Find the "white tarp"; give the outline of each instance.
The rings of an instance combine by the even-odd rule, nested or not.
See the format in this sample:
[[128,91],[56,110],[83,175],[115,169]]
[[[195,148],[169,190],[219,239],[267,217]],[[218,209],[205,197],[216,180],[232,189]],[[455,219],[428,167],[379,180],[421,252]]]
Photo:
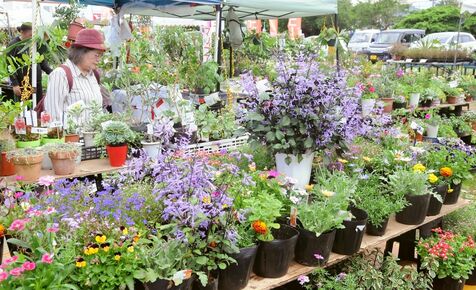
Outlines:
[[476,11],[476,0],[463,0],[462,2],[461,9],[461,13],[467,12],[471,13],[475,13]]

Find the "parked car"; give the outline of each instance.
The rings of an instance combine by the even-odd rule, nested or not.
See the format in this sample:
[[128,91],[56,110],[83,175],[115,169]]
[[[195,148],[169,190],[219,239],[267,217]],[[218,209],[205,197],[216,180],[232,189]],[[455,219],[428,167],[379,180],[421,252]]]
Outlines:
[[427,47],[440,47],[448,49],[457,47],[456,45],[460,48],[467,49],[471,51],[476,51],[476,40],[474,36],[470,33],[464,32],[460,32],[458,38],[458,32],[441,32],[439,33],[434,33],[427,35],[420,40],[415,42],[411,44],[410,48]]
[[369,48],[367,52],[371,61],[375,61],[379,59],[386,60],[391,58],[390,50],[394,45],[399,44],[409,47],[411,43],[418,41],[425,35],[425,31],[418,29],[394,29],[380,32],[377,37],[374,43],[370,44]]
[[376,30],[370,29],[372,30],[357,30],[352,36],[348,44],[348,49],[353,52],[364,52],[368,50],[369,49],[369,45],[375,41],[380,31],[381,30]]

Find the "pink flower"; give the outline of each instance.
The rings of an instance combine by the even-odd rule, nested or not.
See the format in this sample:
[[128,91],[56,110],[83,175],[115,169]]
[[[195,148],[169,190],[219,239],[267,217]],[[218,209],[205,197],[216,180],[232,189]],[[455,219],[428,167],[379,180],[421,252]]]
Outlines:
[[425,117],[425,119],[430,119],[431,117],[431,115],[430,114],[426,114]]
[[18,260],[18,256],[13,256],[13,257],[6,259],[3,263],[3,264],[8,265],[9,265],[17,261]]
[[49,215],[54,213],[56,212],[55,208],[51,207],[49,207],[45,210],[44,214],[47,215]]
[[268,170],[268,178],[270,179],[278,177],[279,175],[278,171],[274,170],[270,170],[269,172]]
[[25,262],[22,266],[23,270],[30,271],[34,270],[36,267],[36,266],[35,262],[27,262],[29,261]]
[[369,90],[369,92],[374,93],[375,92],[375,88],[374,87],[370,87]]
[[10,225],[9,230],[16,231],[21,231],[25,229],[25,226],[29,219],[18,219],[14,221],[12,221],[14,222]]
[[29,216],[41,216],[43,214],[42,211],[36,210],[31,210],[31,208],[28,210],[27,211]]
[[53,176],[41,176],[38,181],[38,184],[41,185],[45,186],[49,186],[53,184],[55,180],[55,177]]
[[58,224],[54,224],[52,227],[48,228],[47,227],[47,232],[54,233],[58,232],[59,230]]
[[298,277],[297,280],[298,281],[300,285],[304,285],[306,283],[310,282],[310,280],[308,276],[302,275]]
[[12,268],[14,269],[10,270],[10,275],[15,276],[19,276],[23,273],[24,269],[20,267],[16,267],[18,268]]
[[19,198],[25,194],[22,192],[16,192],[14,195],[14,197],[18,199]]
[[19,175],[16,175],[15,178],[16,181],[23,181],[24,179],[24,177]]
[[41,262],[48,264],[51,264],[53,261],[53,254],[45,253],[42,257]]
[[4,271],[5,272],[1,272],[0,275],[0,282],[1,282],[7,279],[9,275],[8,276],[8,272]]
[[318,260],[324,260],[324,257],[319,254],[314,254],[314,257]]

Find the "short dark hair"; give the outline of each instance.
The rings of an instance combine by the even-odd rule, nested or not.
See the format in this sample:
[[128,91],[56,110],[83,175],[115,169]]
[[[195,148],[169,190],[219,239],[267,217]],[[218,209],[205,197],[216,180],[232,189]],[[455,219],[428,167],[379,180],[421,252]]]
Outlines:
[[74,46],[69,49],[68,57],[74,64],[78,65],[81,61],[84,55],[88,53],[90,51],[94,50],[94,49],[83,47],[74,47]]

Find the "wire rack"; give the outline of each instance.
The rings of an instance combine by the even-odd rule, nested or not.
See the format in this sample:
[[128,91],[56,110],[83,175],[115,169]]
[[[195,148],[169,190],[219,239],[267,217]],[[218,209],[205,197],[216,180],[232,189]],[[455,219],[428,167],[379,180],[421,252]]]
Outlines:
[[223,150],[231,150],[236,149],[246,144],[249,138],[247,135],[240,137],[220,140],[202,143],[193,144],[189,145],[185,151],[185,154],[188,155],[199,152],[203,152],[212,153],[219,152]]

